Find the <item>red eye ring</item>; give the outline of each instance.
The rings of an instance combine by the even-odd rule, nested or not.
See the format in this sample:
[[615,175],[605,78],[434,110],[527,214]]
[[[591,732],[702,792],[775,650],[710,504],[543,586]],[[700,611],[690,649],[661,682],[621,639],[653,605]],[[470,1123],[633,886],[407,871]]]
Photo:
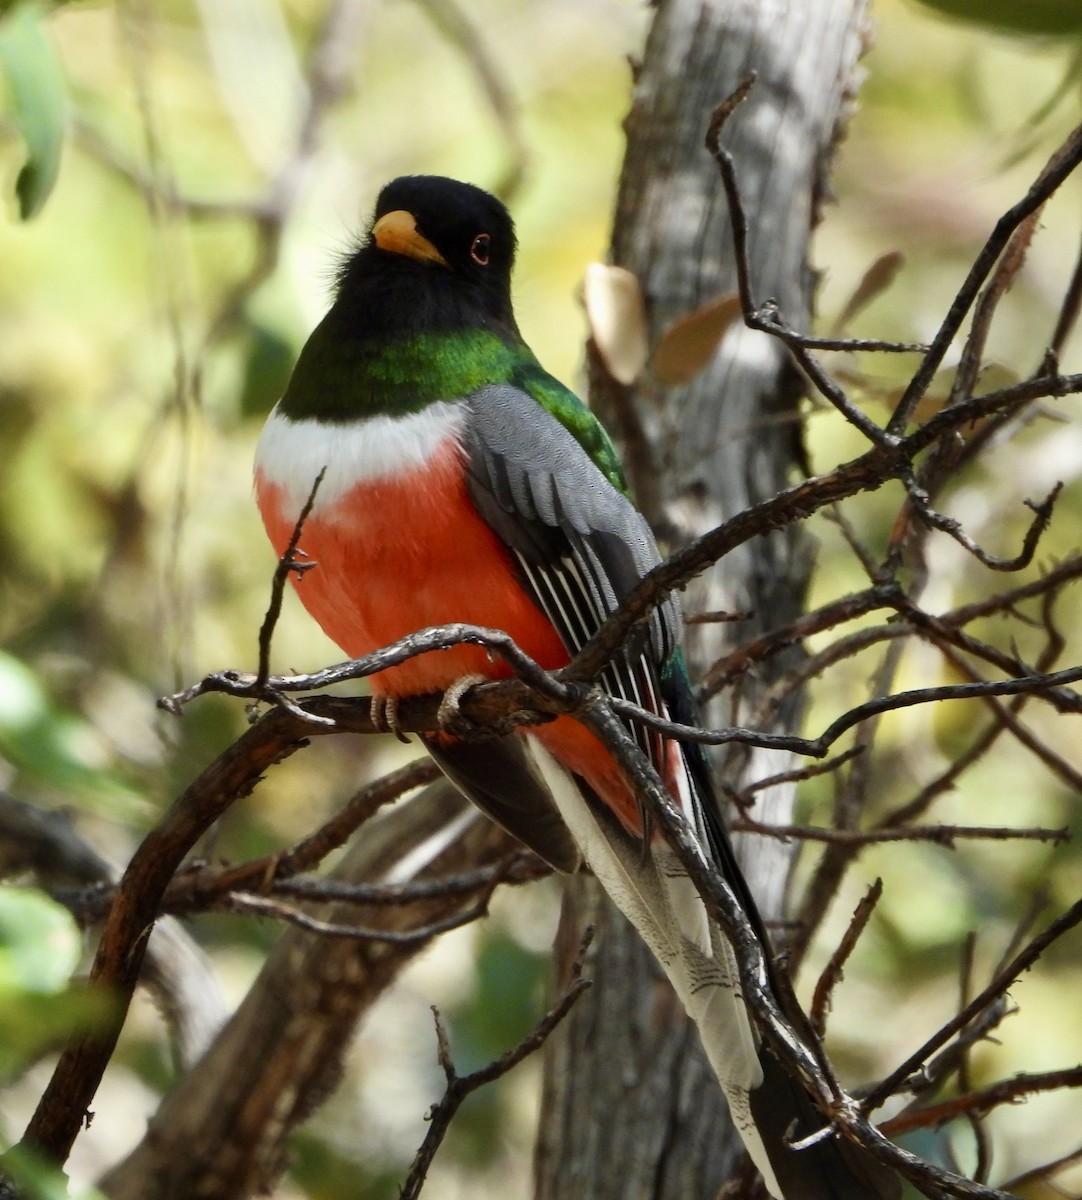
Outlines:
[[472,241],[469,253],[472,260],[480,266],[487,266],[489,262],[491,237],[486,233],[479,233]]

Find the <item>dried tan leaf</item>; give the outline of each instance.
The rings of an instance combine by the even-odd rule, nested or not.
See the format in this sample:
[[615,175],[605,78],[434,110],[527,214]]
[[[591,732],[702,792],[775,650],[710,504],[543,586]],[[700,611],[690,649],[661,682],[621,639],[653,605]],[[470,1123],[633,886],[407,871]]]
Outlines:
[[668,385],[687,383],[704,368],[713,356],[726,331],[741,315],[740,298],[734,291],[714,298],[671,322],[663,332],[654,354],[652,366],[653,373],[659,382]]
[[615,380],[624,385],[632,385],[642,372],[648,358],[648,335],[644,300],[637,277],[625,268],[592,262],[586,269],[583,296],[590,332],[604,365]]
[[899,251],[890,251],[877,258],[868,268],[842,310],[835,324],[835,333],[839,334],[846,329],[852,320],[891,285],[905,262],[904,255]]

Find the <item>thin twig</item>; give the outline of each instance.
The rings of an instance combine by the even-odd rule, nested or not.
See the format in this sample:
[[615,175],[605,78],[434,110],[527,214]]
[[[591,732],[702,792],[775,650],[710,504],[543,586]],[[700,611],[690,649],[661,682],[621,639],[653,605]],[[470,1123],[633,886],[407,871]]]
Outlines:
[[582,977],[583,960],[594,930],[590,927],[586,932],[572,968],[571,981],[561,997],[521,1042],[492,1063],[466,1076],[460,1076],[454,1066],[447,1034],[438,1010],[433,1007],[436,1028],[438,1060],[445,1074],[447,1085],[443,1098],[428,1113],[429,1128],[400,1192],[400,1200],[416,1200],[424,1184],[430,1166],[456,1112],[469,1094],[505,1075],[544,1043],[568,1013],[581,994],[590,987],[590,981]]
[[415,0],[429,19],[463,55],[471,66],[473,74],[488,102],[489,108],[502,134],[511,161],[495,191],[507,202],[517,191],[525,175],[529,160],[528,145],[523,133],[520,114],[511,89],[500,68],[501,56],[491,53],[465,12],[450,0]]
[[903,394],[887,427],[892,434],[899,434],[908,424],[918,403],[924,395],[981,287],[1017,228],[1051,196],[1082,161],[1082,126],[1077,126],[1055,153],[1025,196],[1000,218],[973,264],[937,332],[927,353]]
[[1077,925],[1082,922],[1082,901],[1078,901],[1014,957],[973,1000],[915,1051],[863,1101],[864,1111],[871,1112],[887,1098],[901,1088],[909,1077],[920,1070],[923,1063],[989,1005],[1005,994],[1019,976],[1031,967],[1049,946]]
[[482,893],[474,903],[448,917],[439,919],[424,925],[402,931],[325,921],[275,899],[241,892],[231,892],[225,899],[226,906],[233,911],[281,920],[313,933],[364,941],[375,941],[400,946],[426,942],[437,936],[471,923],[487,915],[492,893],[501,881],[500,874],[493,872],[483,886]]
[[736,178],[735,163],[720,141],[722,129],[737,107],[748,98],[757,75],[750,71],[730,95],[714,109],[706,135],[706,146],[718,166],[729,207],[730,227],[733,243],[735,272],[744,320],[747,325],[782,338],[800,366],[824,396],[876,446],[893,448],[893,440],[873,421],[851,403],[834,381],[827,376],[807,351],[805,339],[788,336],[772,307],[764,312],[753,298],[747,247],[748,225]]
[[272,581],[270,601],[258,634],[258,668],[253,687],[254,694],[261,694],[266,687],[270,672],[271,644],[275,627],[280,616],[286,583],[290,574],[294,573],[299,577],[317,565],[314,561],[297,558],[297,548],[306,522],[312,510],[327,469],[325,464],[316,476],[306,500],[299,513],[286,548],[278,559]]
[[1033,1168],[1013,1177],[1002,1184],[1002,1189],[1012,1195],[1023,1194],[1033,1184],[1046,1180],[1051,1176],[1068,1167],[1073,1166],[1082,1161],[1082,1145],[1075,1149],[1044,1165]]
[[994,571],[1013,572],[1023,569],[1031,563],[1039,542],[1049,523],[1055,503],[1062,489],[1062,483],[1057,483],[1047,497],[1039,503],[1026,502],[1035,515],[1025,534],[1022,547],[1017,555],[1011,558],[995,556],[984,550],[967,534],[959,521],[942,514],[931,508],[926,495],[914,482],[910,492],[910,497],[917,515],[928,525],[949,535],[986,567]]
[[844,968],[883,893],[882,878],[877,878],[862,898],[853,913],[845,934],[831,955],[816,984],[809,1013],[809,1020],[819,1038],[825,1037],[827,1016],[831,1006],[834,990],[843,977]]
[[829,828],[801,825],[761,823],[746,817],[735,818],[731,825],[733,832],[753,833],[781,840],[809,841],[852,848],[894,842],[924,842],[953,849],[956,840],[1024,840],[1063,844],[1071,840],[1070,828],[966,826],[939,824],[894,826],[869,830]]
[[1082,1087],[1082,1065],[1039,1073],[1021,1073],[996,1083],[923,1108],[912,1110],[883,1122],[881,1129],[886,1136],[898,1137],[917,1129],[936,1128],[959,1117],[985,1113],[1001,1105],[1015,1103],[1025,1096],[1065,1088]]

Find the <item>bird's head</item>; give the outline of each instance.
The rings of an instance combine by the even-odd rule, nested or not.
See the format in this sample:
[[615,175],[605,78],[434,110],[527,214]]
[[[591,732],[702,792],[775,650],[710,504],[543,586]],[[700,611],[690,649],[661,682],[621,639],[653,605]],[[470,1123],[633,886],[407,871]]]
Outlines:
[[475,309],[473,314],[515,329],[509,288],[516,243],[513,223],[504,205],[496,197],[473,185],[438,176],[403,176],[386,185],[379,195],[369,232],[361,248],[345,262],[339,281],[339,296],[370,283],[409,289],[415,309],[451,320],[452,314]]

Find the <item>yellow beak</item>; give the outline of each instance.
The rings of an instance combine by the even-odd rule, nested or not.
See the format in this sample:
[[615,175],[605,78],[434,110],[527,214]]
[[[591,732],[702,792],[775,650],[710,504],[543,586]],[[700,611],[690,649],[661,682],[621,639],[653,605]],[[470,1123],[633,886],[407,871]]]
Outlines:
[[384,214],[374,225],[372,235],[377,245],[383,250],[404,255],[419,261],[437,263],[447,268],[447,262],[432,243],[418,232],[414,215],[404,210],[397,210]]

